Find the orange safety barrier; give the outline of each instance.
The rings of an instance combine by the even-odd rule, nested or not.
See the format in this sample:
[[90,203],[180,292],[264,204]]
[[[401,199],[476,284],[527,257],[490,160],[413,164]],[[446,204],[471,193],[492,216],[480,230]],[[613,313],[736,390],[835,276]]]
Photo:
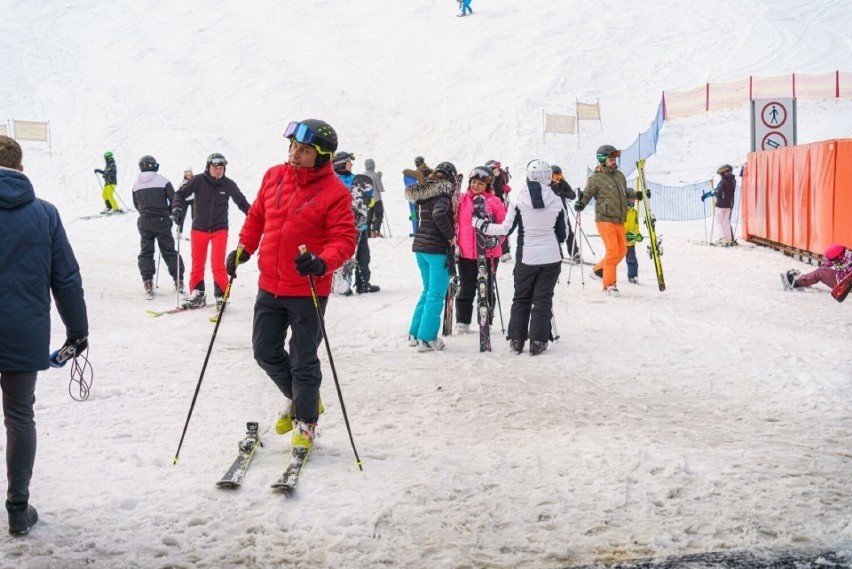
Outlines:
[[840,139],[749,153],[743,178],[742,213],[742,224],[744,239],[755,237],[821,255],[829,244],[836,242],[852,247],[852,139]]

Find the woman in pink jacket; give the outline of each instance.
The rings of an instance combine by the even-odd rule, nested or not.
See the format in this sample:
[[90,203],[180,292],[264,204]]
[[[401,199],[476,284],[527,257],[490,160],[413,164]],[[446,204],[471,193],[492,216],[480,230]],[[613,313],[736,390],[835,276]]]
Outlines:
[[[492,186],[493,174],[487,167],[475,167],[468,175],[469,185],[466,191],[461,194],[457,219],[457,243],[459,254],[457,266],[460,285],[455,307],[456,319],[455,334],[464,334],[469,331],[473,310],[473,303],[477,290],[477,233],[470,221],[474,214],[474,198],[481,195],[485,201],[484,215],[491,221],[501,224],[506,214],[506,208],[502,200],[494,195]],[[501,244],[505,237],[500,237],[494,246],[486,249],[485,253],[489,267],[488,277],[489,305],[492,309],[490,320],[493,319],[494,295],[494,281],[501,253]],[[484,239],[494,239],[489,236]]]

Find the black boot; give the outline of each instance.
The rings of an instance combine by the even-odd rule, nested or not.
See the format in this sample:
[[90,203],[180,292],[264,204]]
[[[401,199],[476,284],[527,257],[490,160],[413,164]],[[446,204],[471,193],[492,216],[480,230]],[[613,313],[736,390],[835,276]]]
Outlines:
[[523,350],[524,345],[524,341],[515,339],[509,339],[509,346],[511,351],[516,354],[521,354]]
[[541,353],[547,349],[547,341],[540,341],[530,340],[530,347],[529,351],[531,356],[537,355]]
[[22,510],[12,506],[7,502],[6,506],[8,511],[9,531],[11,535],[19,536],[27,534],[32,527],[34,526],[38,519],[38,515],[36,509],[29,505]]

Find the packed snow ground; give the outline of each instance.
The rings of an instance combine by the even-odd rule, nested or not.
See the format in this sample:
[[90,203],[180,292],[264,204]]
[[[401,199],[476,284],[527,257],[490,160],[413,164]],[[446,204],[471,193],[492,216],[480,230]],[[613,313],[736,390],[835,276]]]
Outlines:
[[[729,249],[701,246],[709,229],[703,222],[662,223],[667,291],[658,292],[648,256],[640,254],[640,285],[622,284],[622,298],[608,298],[575,267],[564,266],[554,305],[560,338],[541,357],[513,356],[496,337],[493,353],[479,354],[476,335],[453,336],[442,353],[419,354],[407,347],[404,334],[421,286],[412,254],[400,173],[420,153],[430,164],[453,159],[462,173],[492,157],[510,165],[519,186],[524,163],[536,156],[562,164],[572,185],[581,185],[597,144],[627,145],[651,121],[662,89],[682,89],[746,76],[852,70],[852,5],[842,0],[702,3],[640,2],[594,10],[585,2],[474,1],[475,17],[455,18],[455,2],[257,2],[252,5],[73,1],[60,5],[0,0],[0,47],[11,65],[0,67],[0,110],[12,119],[51,120],[52,148],[25,142],[25,165],[39,195],[58,205],[82,269],[89,309],[94,387],[88,402],[74,402],[67,394],[68,368],[41,373],[37,396],[39,448],[31,492],[42,519],[26,539],[0,539],[0,567],[563,567],[586,563],[723,550],[829,551],[852,562],[852,360],[849,349],[852,316],[820,287],[794,294],[782,292],[778,272],[805,264],[749,244]],[[143,300],[134,214],[81,221],[102,207],[93,170],[107,148],[117,153],[121,197],[128,203],[138,155],[154,154],[175,184],[185,165],[201,166],[207,153],[221,150],[230,160],[228,171],[251,201],[265,168],[285,158],[282,129],[290,119],[324,117],[339,130],[342,148],[375,159],[384,176],[392,236],[371,241],[376,295],[332,298],[327,315],[328,336],[364,472],[356,467],[325,353],[322,431],[296,495],[287,500],[268,489],[285,464],[290,439],[268,433],[241,490],[226,493],[213,486],[233,458],[247,420],[270,428],[282,399],[252,358],[250,340],[257,260],[242,268],[220,327],[178,465],[171,464],[213,330],[211,309],[153,319],[144,311],[174,306],[165,270],[154,302]],[[744,108],[666,124],[647,176],[664,184],[707,179],[721,162],[741,163],[748,150],[748,120]],[[800,142],[852,136],[852,102],[800,102]],[[603,127],[584,122],[581,137],[541,137],[541,111],[571,113],[574,99],[602,101]],[[498,272],[503,312],[507,319],[512,290],[511,262]],[[230,244],[234,245],[244,216],[232,207]],[[57,348],[65,337],[57,316],[52,337]],[[583,226],[595,234],[591,211]]]

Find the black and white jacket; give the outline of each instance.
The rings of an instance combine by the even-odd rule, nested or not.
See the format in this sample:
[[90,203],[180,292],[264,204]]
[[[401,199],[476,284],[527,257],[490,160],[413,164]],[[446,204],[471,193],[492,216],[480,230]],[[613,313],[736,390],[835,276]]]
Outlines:
[[566,239],[565,215],[561,199],[551,190],[550,186],[543,186],[534,182],[527,182],[527,187],[515,193],[515,201],[509,206],[505,219],[501,224],[493,223],[487,225],[484,230],[486,234],[496,236],[508,234],[516,222],[517,224],[516,261],[527,265],[542,265],[561,262],[562,258],[560,243]]

